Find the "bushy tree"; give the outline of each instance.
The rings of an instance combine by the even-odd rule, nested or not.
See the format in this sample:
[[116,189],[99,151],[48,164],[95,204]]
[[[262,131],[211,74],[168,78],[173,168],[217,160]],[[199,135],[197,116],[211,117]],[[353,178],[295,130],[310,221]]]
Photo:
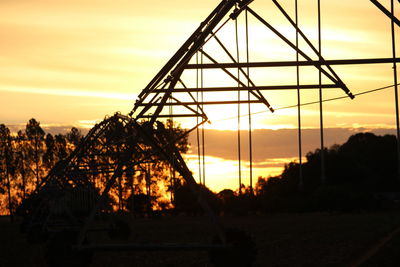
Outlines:
[[83,136],[80,130],[75,127],[72,127],[70,131],[66,134],[66,138],[68,141],[68,142],[72,144],[76,147],[82,141],[83,137]]
[[[181,182],[176,185],[175,197],[174,202],[175,212],[181,212],[192,215],[197,215],[205,213],[200,205],[195,194],[191,190],[189,186],[186,182]],[[214,193],[204,185],[198,185],[199,194],[207,201],[209,206],[214,212],[219,213],[221,208],[221,201],[215,193]]]

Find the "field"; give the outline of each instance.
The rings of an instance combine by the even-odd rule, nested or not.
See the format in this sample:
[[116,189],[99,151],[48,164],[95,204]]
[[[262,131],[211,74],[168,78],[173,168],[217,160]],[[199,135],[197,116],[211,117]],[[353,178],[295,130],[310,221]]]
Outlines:
[[[395,235],[374,253],[370,251],[394,230],[400,226],[400,213],[388,212],[380,213],[334,214],[325,213],[311,214],[292,214],[228,217],[221,218],[222,223],[225,227],[242,229],[251,235],[257,247],[257,257],[255,266],[352,266],[368,255],[369,260],[360,266],[400,266],[400,232]],[[212,226],[204,217],[195,217],[179,216],[175,217],[141,218],[131,221],[132,232],[129,242],[211,242],[214,235]],[[211,266],[207,252],[126,252],[99,252],[94,254],[92,266],[110,266],[114,267],[125,266]],[[19,230],[18,223],[11,224],[7,217],[0,218],[1,244],[0,266],[44,266],[46,247],[42,244],[29,244]]]

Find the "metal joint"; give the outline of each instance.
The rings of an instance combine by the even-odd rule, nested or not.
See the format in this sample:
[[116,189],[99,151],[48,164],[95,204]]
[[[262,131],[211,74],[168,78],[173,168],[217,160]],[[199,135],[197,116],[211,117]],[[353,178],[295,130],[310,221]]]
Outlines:
[[236,20],[237,18],[240,14],[241,10],[237,8],[233,9],[235,10],[228,16],[233,20]]
[[168,75],[164,80],[165,83],[168,83],[172,81],[173,77],[172,75]]

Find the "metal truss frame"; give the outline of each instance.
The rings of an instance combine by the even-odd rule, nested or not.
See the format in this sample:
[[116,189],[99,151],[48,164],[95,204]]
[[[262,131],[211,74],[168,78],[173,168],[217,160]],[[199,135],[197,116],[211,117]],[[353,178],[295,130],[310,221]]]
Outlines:
[[[64,227],[76,227],[79,233],[75,247],[80,250],[98,251],[103,250],[161,250],[204,249],[209,250],[225,248],[228,246],[224,232],[215,215],[201,194],[197,184],[176,145],[177,141],[209,120],[204,110],[204,105],[248,104],[263,104],[273,113],[273,108],[261,92],[266,90],[321,89],[340,89],[351,98],[355,97],[331,66],[338,65],[392,63],[400,62],[400,58],[345,59],[337,60],[325,60],[319,52],[277,1],[272,1],[314,53],[318,60],[314,60],[253,10],[249,6],[252,0],[223,0],[219,4],[140,93],[132,111],[126,116],[119,114],[107,118],[92,128],[81,143],[66,160],[59,161],[36,190],[35,194],[43,194],[42,202],[57,202],[63,195],[59,193],[69,187],[90,184],[90,176],[109,175],[104,188],[87,218],[82,223],[69,211],[71,224]],[[94,225],[95,218],[112,187],[120,177],[137,166],[141,166],[153,160],[162,160],[168,162],[183,178],[197,197],[201,206],[214,225],[222,245],[206,244],[84,244],[85,237],[90,230],[99,226]],[[266,27],[302,57],[305,61],[253,62],[239,62],[216,35],[229,21],[235,21],[243,12],[247,12]],[[255,85],[247,71],[251,68],[268,68],[297,67],[299,66],[313,66],[328,79],[331,83],[299,85],[295,84],[277,85]],[[201,71],[205,69],[219,69],[234,81],[238,86],[224,87],[187,87],[182,79],[182,74],[188,70]],[[182,136],[174,137],[158,119],[178,117],[200,118],[193,128],[186,130]],[[224,100],[204,101],[194,97],[198,92],[249,92],[253,99],[241,100]],[[211,39],[215,40],[232,62],[220,62],[204,50],[205,46]],[[45,219],[40,211],[41,203],[32,213],[32,223],[42,220],[42,227],[52,228],[50,217],[54,215],[50,212]],[[191,63],[198,53],[212,63]],[[187,110],[183,113],[171,113],[166,107],[179,106]],[[377,1],[370,0],[396,23],[400,25],[398,20],[386,12],[379,6]],[[101,159],[100,163],[92,164],[91,159]],[[181,100],[182,93],[190,100]],[[240,75],[233,74],[233,70],[237,71]]]

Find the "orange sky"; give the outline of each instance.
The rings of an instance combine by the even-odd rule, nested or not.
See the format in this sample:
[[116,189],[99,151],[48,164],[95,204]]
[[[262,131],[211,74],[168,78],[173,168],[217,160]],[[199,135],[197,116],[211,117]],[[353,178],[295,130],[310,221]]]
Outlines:
[[[51,126],[70,125],[88,127],[108,114],[118,111],[126,114],[132,109],[135,97],[186,39],[220,1],[216,0],[190,1],[176,0],[163,1],[159,0],[138,1],[118,0],[44,0],[40,1],[26,0],[0,1],[0,37],[0,122],[9,125],[23,125],[33,116],[44,125]],[[322,0],[322,31],[323,55],[327,59],[391,57],[390,22],[370,1],[360,0],[344,1]],[[354,100],[344,100],[326,103],[324,107],[325,127],[330,128],[394,128],[394,113],[393,90],[387,90],[359,97]],[[390,63],[379,65],[333,67],[353,93],[388,85],[392,83],[392,69]],[[249,30],[252,38],[250,57],[260,60],[295,60],[295,54],[255,21]],[[286,109],[272,114],[268,112],[253,116],[253,128],[262,129],[296,128],[296,109]],[[251,7],[294,41],[294,32],[271,1],[255,0]],[[301,28],[316,45],[317,32],[316,1],[299,0]],[[208,115],[213,123],[207,127],[214,129],[236,129],[236,120],[226,120],[235,116],[235,107],[221,109],[215,107],[208,110]],[[266,97],[275,108],[297,103],[295,92],[267,92]],[[305,106],[302,112],[303,127],[308,128],[318,128],[318,106]],[[258,73],[260,82],[273,83],[294,79],[294,72],[279,71],[266,74]],[[280,0],[281,5],[293,16],[293,0]],[[318,98],[317,91],[302,93],[303,101],[312,101]],[[302,81],[317,81],[316,72],[307,73],[304,69]],[[339,89],[325,94],[326,98],[344,95]],[[255,107],[252,111],[263,111],[266,107]],[[387,8],[390,1],[381,0]],[[221,36],[229,41],[234,37]],[[303,42],[299,45],[308,52]],[[400,11],[400,5],[396,1],[396,8]]]

